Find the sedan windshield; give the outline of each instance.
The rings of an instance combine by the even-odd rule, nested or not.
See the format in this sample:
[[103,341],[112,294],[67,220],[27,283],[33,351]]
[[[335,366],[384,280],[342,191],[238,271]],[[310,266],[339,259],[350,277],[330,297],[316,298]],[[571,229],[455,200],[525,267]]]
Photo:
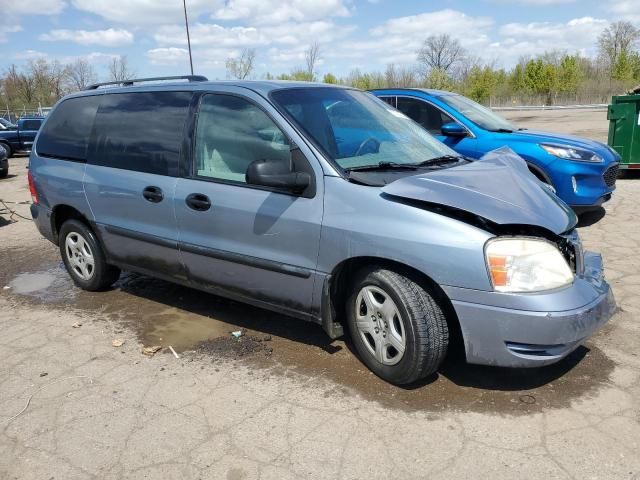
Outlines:
[[433,159],[459,155],[432,136],[409,118],[368,93],[355,90],[329,87],[314,87],[312,88],[293,88],[274,91],[271,95],[276,104],[283,108],[291,119],[321,148],[328,157],[345,170],[368,166],[393,166],[413,164],[418,165]]
[[458,111],[472,122],[485,130],[494,131],[515,131],[519,128],[509,122],[491,110],[461,95],[444,95],[438,98],[454,109]]

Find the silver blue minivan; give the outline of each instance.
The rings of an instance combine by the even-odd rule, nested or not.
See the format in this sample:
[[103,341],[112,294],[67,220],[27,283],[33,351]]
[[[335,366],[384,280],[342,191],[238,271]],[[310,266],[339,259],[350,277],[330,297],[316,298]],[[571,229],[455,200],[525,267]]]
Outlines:
[[608,320],[616,306],[598,255],[582,251],[574,213],[528,170],[523,160],[508,150],[497,150],[474,162],[448,148],[407,117],[370,94],[350,88],[308,83],[260,81],[210,82],[199,76],[95,85],[61,100],[44,123],[30,156],[29,173],[33,217],[40,232],[59,247],[66,268],[77,287],[92,291],[109,288],[124,270],[147,274],[320,324],[332,339],[347,332],[363,362],[380,377],[395,384],[409,384],[436,372],[449,350],[458,341],[469,363],[513,367],[536,367],[556,362],[574,350]]

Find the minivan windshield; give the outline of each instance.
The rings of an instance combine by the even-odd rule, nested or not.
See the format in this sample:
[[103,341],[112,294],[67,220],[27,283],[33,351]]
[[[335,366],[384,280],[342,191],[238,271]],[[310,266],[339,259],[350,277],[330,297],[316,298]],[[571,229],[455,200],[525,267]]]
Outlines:
[[417,124],[400,112],[394,109],[372,95],[361,91],[343,88],[325,87],[278,89],[270,94],[273,101],[284,110],[288,115],[324,152],[329,158],[346,170],[368,166],[419,165],[437,158],[459,156],[456,152],[437,140]]
[[470,99],[460,95],[444,95],[438,98],[452,108],[458,111],[472,122],[486,130],[498,132],[503,132],[508,131],[510,132],[518,130],[518,127],[509,122],[505,119],[498,115],[490,109],[479,104]]

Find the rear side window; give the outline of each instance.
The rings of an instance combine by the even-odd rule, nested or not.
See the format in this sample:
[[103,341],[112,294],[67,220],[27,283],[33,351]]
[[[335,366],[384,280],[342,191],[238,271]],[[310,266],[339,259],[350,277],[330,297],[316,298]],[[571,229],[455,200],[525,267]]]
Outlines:
[[23,127],[21,127],[25,130],[38,130],[42,124],[42,120],[25,120],[23,123]]
[[40,134],[37,146],[37,151],[39,155],[55,158],[66,159],[76,161],[86,161],[87,155],[87,148],[91,131],[100,100],[100,96],[89,96],[68,99],[62,102],[52,113]]
[[424,101],[416,99],[399,97],[397,101],[397,109],[421,125],[433,135],[441,135],[441,128],[443,124],[453,122],[453,119],[433,105]]
[[89,153],[89,163],[97,165],[162,175],[177,176],[179,172],[179,162],[181,146],[183,141],[183,130],[192,93],[188,92],[146,92],[142,93],[112,94],[104,95],[97,112]]

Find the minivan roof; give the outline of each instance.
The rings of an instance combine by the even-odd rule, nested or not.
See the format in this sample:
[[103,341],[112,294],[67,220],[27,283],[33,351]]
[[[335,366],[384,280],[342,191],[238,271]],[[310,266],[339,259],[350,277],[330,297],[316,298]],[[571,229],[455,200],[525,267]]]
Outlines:
[[207,90],[217,86],[235,86],[248,89],[263,95],[267,95],[273,91],[282,89],[295,88],[318,88],[322,87],[335,88],[350,88],[345,86],[315,82],[276,80],[221,80],[219,81],[208,81],[186,82],[182,81],[172,82],[151,83],[151,82],[138,85],[128,86],[107,87],[82,91],[69,95],[69,97],[74,97],[110,93],[120,93],[142,91],[185,90],[190,91]]

